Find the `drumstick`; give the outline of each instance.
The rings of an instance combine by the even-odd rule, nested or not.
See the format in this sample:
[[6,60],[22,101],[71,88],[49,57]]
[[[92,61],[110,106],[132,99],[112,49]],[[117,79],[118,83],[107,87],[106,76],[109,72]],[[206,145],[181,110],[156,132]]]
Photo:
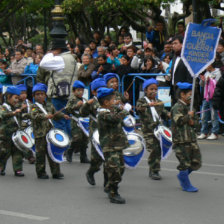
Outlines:
[[54,113],[53,116],[55,116],[64,110],[66,107],[64,107]]
[[128,87],[125,92],[129,92],[128,91],[131,87],[133,84],[133,80],[130,85]]

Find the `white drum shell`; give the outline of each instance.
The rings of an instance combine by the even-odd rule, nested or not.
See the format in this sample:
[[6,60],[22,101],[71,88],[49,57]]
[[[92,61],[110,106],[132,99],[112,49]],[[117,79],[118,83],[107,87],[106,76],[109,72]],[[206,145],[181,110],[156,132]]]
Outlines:
[[[50,130],[46,137],[47,137],[48,141],[54,145],[60,148],[64,148],[68,146],[70,142],[69,137],[65,132],[59,129],[54,128]],[[56,134],[60,134],[59,135],[63,136],[63,141],[61,141],[57,140],[56,135]]]
[[[33,146],[32,142],[30,138],[27,134],[26,132],[19,130],[17,132],[13,133],[12,138],[13,141],[16,147],[23,152],[28,152]],[[27,140],[28,142],[27,143],[22,140],[22,136],[24,136]]]
[[144,150],[145,146],[145,143],[143,137],[136,133],[128,133],[127,135],[127,139],[130,141],[134,141],[136,143],[132,144],[129,144],[131,145],[127,148],[123,150],[123,154],[126,156],[130,156],[137,155],[143,150]]

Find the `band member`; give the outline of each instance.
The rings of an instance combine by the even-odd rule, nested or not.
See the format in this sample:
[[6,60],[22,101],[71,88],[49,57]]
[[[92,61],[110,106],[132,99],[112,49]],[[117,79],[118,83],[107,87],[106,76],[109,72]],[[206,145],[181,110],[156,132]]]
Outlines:
[[[22,110],[22,114],[21,127],[22,129],[29,128],[27,127],[31,126],[31,117],[30,113],[31,103],[27,98],[27,89],[26,85],[22,84],[20,84],[16,86],[19,90],[20,88],[21,93],[19,97],[18,107],[21,108],[23,105],[24,109]],[[33,154],[31,150],[27,153],[24,153],[24,157],[28,160],[30,164],[34,164],[35,162],[35,156],[34,158]]]
[[12,137],[13,133],[15,133],[19,128],[19,126],[21,118],[21,109],[23,108],[17,109],[16,110],[16,106],[19,100],[20,91],[18,88],[14,87],[8,87],[4,96],[5,98],[5,102],[0,108],[0,143],[1,147],[0,152],[0,173],[3,177],[5,174],[5,170],[7,161],[11,155],[12,159],[13,169],[15,173],[15,176],[22,177],[24,176],[22,162],[23,164],[23,152],[16,148],[16,147],[13,142]]
[[[106,84],[103,78],[98,78],[91,82],[91,91],[94,97],[82,105],[80,109],[80,115],[84,117],[90,116],[90,123],[89,127],[90,133],[90,138],[91,140],[94,132],[97,128],[97,119],[96,117],[97,113],[97,109],[98,109],[100,105],[98,100],[96,96],[97,96],[97,90],[101,87],[106,87]],[[90,185],[95,185],[95,183],[94,174],[100,170],[100,167],[103,161],[99,154],[97,152],[94,146],[91,141],[91,157],[90,166],[86,174],[86,176],[87,180]],[[107,178],[104,174],[105,181],[103,182],[107,182]]]
[[115,73],[106,73],[108,74],[104,75],[104,78],[108,88],[112,88],[114,89],[114,93],[116,97],[117,104],[123,104],[127,103],[129,99],[129,95],[128,92],[124,92],[124,96],[122,96],[122,95],[118,90],[119,84],[117,76]]
[[79,111],[80,108],[86,100],[83,98],[84,90],[85,86],[83,82],[76,80],[73,85],[73,95],[69,100],[66,106],[66,111],[68,114],[72,114],[73,118],[71,123],[72,131],[71,130],[72,136],[72,140],[71,145],[67,152],[66,156],[68,162],[72,162],[72,156],[74,151],[79,152],[80,152],[80,162],[83,163],[89,163],[86,152],[88,144],[88,138],[77,124],[77,121],[80,116]]
[[69,119],[69,116],[62,113],[56,113],[56,112],[52,104],[48,103],[46,100],[47,85],[41,83],[37,83],[33,88],[32,93],[33,91],[33,96],[35,100],[35,104],[32,105],[31,110],[31,115],[33,130],[35,138],[36,158],[36,171],[38,179],[50,179],[46,172],[46,164],[45,157],[47,156],[51,171],[53,179],[63,179],[64,175],[60,172],[60,168],[59,164],[54,162],[50,157],[47,151],[47,145],[46,136],[47,134],[53,126],[51,120],[52,119],[56,120],[62,118]]
[[172,133],[175,133],[172,138],[173,144],[173,149],[175,152],[176,156],[179,161],[177,168],[180,172],[177,176],[183,191],[194,192],[198,191],[198,189],[192,185],[190,181],[189,176],[192,171],[197,170],[201,167],[201,156],[200,149],[197,142],[196,129],[197,125],[199,125],[198,118],[193,110],[191,112],[189,107],[191,100],[192,88],[192,84],[188,83],[184,83],[178,82],[177,85],[179,89],[177,93],[178,100],[176,104],[172,107],[171,111],[172,121]]
[[158,81],[152,78],[144,81],[143,85],[143,89],[145,96],[141,98],[137,101],[137,112],[139,113],[142,129],[143,134],[146,144],[147,149],[150,153],[148,160],[148,164],[150,168],[149,173],[149,177],[154,180],[160,180],[161,178],[159,173],[160,169],[161,153],[161,149],[159,140],[155,137],[154,133],[154,129],[161,123],[161,119],[168,120],[171,114],[164,108],[164,104],[160,100],[156,99],[158,87]]
[[113,88],[102,88],[104,87],[98,89],[97,93],[97,97],[101,106],[98,111],[98,120],[97,118],[98,125],[100,146],[101,146],[105,160],[105,171],[108,177],[108,181],[104,191],[107,192],[111,203],[124,204],[126,200],[120,196],[118,192],[118,184],[121,182],[124,171],[124,163],[123,154],[122,150],[126,148],[129,144],[126,136],[122,128],[122,124],[123,120],[128,114],[128,112],[117,107],[115,107],[115,96]]

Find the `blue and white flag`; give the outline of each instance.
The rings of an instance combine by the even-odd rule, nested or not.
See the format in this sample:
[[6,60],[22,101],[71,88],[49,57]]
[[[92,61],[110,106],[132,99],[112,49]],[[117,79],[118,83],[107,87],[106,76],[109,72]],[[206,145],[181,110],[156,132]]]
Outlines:
[[189,23],[185,34],[182,50],[181,55],[181,57],[184,63],[188,69],[192,77],[196,77],[202,72],[211,64],[214,62],[216,54],[216,50],[219,40],[221,33],[221,29],[215,27],[207,26],[210,25],[209,19],[208,19],[199,24]]

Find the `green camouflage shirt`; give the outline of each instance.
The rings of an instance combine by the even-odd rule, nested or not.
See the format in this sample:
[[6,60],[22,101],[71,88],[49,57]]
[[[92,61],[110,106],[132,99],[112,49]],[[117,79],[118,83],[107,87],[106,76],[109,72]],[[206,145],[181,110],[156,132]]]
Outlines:
[[31,101],[30,103],[27,99],[27,101],[19,101],[19,102],[16,106],[18,109],[22,107],[23,104],[27,105],[27,108],[23,109],[21,115],[21,129],[24,129],[30,126],[31,124]]
[[[0,107],[0,140],[5,140],[10,141],[12,138],[12,134],[18,130],[19,128],[16,122],[13,117],[14,117],[13,113],[11,112],[16,110],[16,107],[14,107],[10,105],[12,111],[10,111],[3,105],[1,106]],[[18,122],[20,126],[21,120],[21,114],[17,114],[16,117],[18,121]]]
[[[74,95],[68,100],[68,102],[66,106],[66,113],[69,114],[73,115],[75,119],[76,118],[82,117],[81,116],[79,112],[79,110],[82,105],[80,106],[77,105],[79,101],[85,102],[87,101],[83,98],[79,98]],[[73,118],[71,122],[72,128],[79,129],[80,129],[77,124],[77,123]]]
[[115,108],[112,110],[105,109],[100,107],[97,120],[98,120],[99,139],[103,152],[117,151],[125,149],[129,144],[128,143],[127,137],[122,128],[122,124],[123,120],[129,113],[124,110],[121,110],[117,108]]
[[115,90],[114,92],[115,96],[115,99],[118,101],[120,101],[124,104],[128,102],[128,101],[119,91]]
[[[145,134],[145,133],[154,135],[154,130],[160,123],[159,119],[155,122],[153,119],[150,107],[145,98],[143,97],[137,101],[137,104],[136,109],[140,117],[142,128],[143,133]],[[169,119],[168,114],[169,112],[165,109],[163,104],[161,104],[154,107],[160,118],[167,120]],[[157,102],[161,102],[163,101],[157,100],[155,101]]]
[[193,126],[189,125],[190,116],[188,114],[190,107],[189,109],[189,105],[187,105],[182,101],[178,100],[178,102],[173,106],[171,110],[172,124],[172,133],[174,133],[176,134],[173,134],[172,139],[173,143],[185,143],[196,142],[197,140],[196,133],[195,129],[199,123],[197,115],[195,115],[193,119],[194,123],[194,125]]
[[[46,117],[46,116],[42,110],[35,104],[31,105],[31,118],[33,129],[34,134],[35,138],[38,138],[45,137],[50,130],[50,129],[54,127],[52,125]],[[42,105],[49,115],[50,114],[54,114],[56,111],[52,104],[48,102],[46,104],[46,102]],[[54,116],[53,120],[55,120],[60,119],[64,117],[64,114],[61,112]]]
[[92,104],[90,104],[87,102],[81,106],[81,107],[79,111],[80,111],[80,115],[83,117],[85,117],[89,116],[90,118],[90,126],[89,124],[90,130],[90,137],[91,137],[93,133],[97,128],[97,121],[96,123],[97,119],[96,117],[97,115],[97,110],[100,106],[100,105],[97,98],[95,97],[93,98],[94,100]]

